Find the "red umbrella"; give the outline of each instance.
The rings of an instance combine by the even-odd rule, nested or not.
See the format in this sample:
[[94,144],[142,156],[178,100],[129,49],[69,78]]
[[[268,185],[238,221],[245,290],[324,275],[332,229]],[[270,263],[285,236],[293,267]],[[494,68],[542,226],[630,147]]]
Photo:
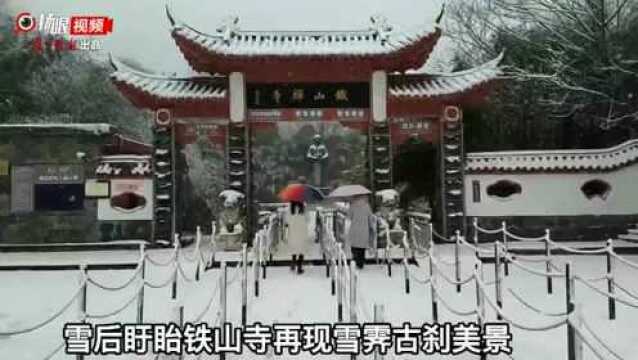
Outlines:
[[307,202],[320,201],[324,199],[325,197],[322,192],[318,189],[312,186],[304,184],[292,184],[287,186],[279,192],[279,197],[282,201],[289,202],[293,201],[300,202]]

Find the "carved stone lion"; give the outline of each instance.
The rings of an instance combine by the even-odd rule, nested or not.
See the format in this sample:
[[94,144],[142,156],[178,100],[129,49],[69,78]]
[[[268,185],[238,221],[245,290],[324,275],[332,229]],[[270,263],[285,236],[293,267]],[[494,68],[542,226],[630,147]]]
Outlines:
[[224,190],[218,196],[224,200],[223,206],[224,208],[219,216],[220,230],[220,234],[239,234],[243,232],[243,222],[244,218],[243,214],[244,206],[243,201],[245,197],[243,193],[235,190]]

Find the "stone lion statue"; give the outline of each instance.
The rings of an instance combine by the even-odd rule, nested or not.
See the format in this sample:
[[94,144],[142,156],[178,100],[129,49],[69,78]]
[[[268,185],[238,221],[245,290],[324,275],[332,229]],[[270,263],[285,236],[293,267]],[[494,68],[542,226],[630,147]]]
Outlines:
[[220,234],[239,234],[243,232],[243,209],[244,211],[243,201],[245,197],[243,193],[235,190],[224,190],[218,196],[223,199],[223,209],[219,217]]

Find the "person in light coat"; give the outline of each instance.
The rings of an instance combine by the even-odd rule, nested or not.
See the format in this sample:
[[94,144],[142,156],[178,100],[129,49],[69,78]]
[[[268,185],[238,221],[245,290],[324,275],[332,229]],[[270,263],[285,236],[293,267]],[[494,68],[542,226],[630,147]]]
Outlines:
[[365,253],[367,249],[373,248],[374,243],[374,239],[376,235],[376,218],[371,209],[367,195],[356,196],[351,200],[348,212],[348,217],[350,221],[350,225],[347,242],[351,249],[352,256],[356,264],[357,268],[362,269],[365,262]]
[[304,254],[309,253],[312,243],[312,241],[309,237],[308,225],[306,216],[303,214],[293,212],[291,207],[286,217],[288,231],[287,242],[288,252],[292,255],[291,270],[296,270],[297,274],[301,274],[305,271],[303,270]]

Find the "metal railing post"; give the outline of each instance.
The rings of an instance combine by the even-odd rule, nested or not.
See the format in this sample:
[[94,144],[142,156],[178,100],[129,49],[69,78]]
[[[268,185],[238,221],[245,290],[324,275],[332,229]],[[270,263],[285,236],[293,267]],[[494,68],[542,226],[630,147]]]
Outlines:
[[[474,275],[476,291],[476,307],[477,323],[480,329],[484,328],[483,327],[483,320],[485,316],[485,312],[483,295],[480,287],[479,280],[480,276],[482,281],[482,275],[483,271],[481,262],[477,262],[475,265],[475,275]],[[482,348],[479,355],[479,359],[484,360],[486,359],[486,354]]]
[[[384,305],[380,304],[374,304],[373,309],[373,322],[379,324],[384,322]],[[375,350],[373,355],[373,359],[376,360],[383,360],[384,356],[381,354],[379,350]]]
[[[569,260],[565,265],[565,275],[566,311],[569,316],[574,310],[574,301],[573,297],[574,285],[574,280],[571,273],[571,263]],[[575,338],[576,336],[575,331],[571,323],[568,320],[567,326],[568,360],[576,360],[576,353]]]
[[406,294],[410,294],[410,283],[409,272],[407,256],[408,255],[408,251],[407,247],[409,246],[407,240],[407,233],[403,232],[403,245],[404,249],[403,254],[404,278],[405,286],[405,290]]
[[247,245],[245,242],[242,247],[242,269],[241,292],[241,300],[242,304],[241,311],[241,322],[244,327],[247,320],[247,256]]
[[262,269],[262,279],[266,280],[267,276],[267,259],[265,258],[266,252],[265,248],[266,244],[266,239],[270,238],[272,235],[270,231],[268,231],[263,234],[260,238],[260,258]]
[[436,287],[436,279],[434,270],[433,261],[434,256],[433,252],[434,246],[430,250],[429,264],[430,282],[431,298],[431,302],[432,318],[434,323],[438,322],[438,308],[436,290],[435,285]]
[[171,299],[175,300],[176,298],[177,300],[177,287],[179,267],[179,250],[180,252],[179,235],[175,233],[174,250],[174,271],[172,284],[171,289]]
[[473,219],[473,241],[474,245],[476,248],[475,252],[475,256],[477,260],[480,260],[480,255],[478,250],[479,248],[478,229],[478,220],[475,216]]
[[[613,261],[611,252],[613,251],[613,246],[612,239],[608,239],[607,244],[609,249],[606,253],[606,268],[607,286],[609,294],[614,295],[615,287],[614,289]],[[616,317],[616,305],[615,298],[611,297],[608,297],[608,305],[609,319],[613,321]]]
[[140,247],[140,264],[141,268],[140,272],[141,280],[141,285],[138,297],[137,310],[137,317],[136,319],[138,324],[142,324],[143,322],[144,307],[145,277],[146,258],[145,249],[145,244],[141,242]]
[[201,248],[201,242],[202,236],[201,227],[197,225],[196,230],[196,246],[195,250],[196,256],[196,264],[195,281],[199,281],[200,279],[201,256],[201,252],[200,254]]
[[[507,230],[507,226],[505,221],[502,221],[502,226],[503,242],[503,246],[505,254],[506,255],[510,254],[509,253],[508,242]],[[504,261],[504,274],[505,276],[509,276],[509,262],[505,256]]]
[[[415,239],[415,232],[416,234],[415,227],[415,221],[414,217],[411,216],[407,219],[409,219],[409,229],[410,233],[409,234],[409,238],[412,239],[412,244],[417,244],[417,242]],[[416,257],[416,246],[413,245],[411,249],[411,258],[414,260]]]
[[337,287],[338,315],[337,317],[339,322],[343,322],[343,305],[344,291],[343,286],[345,270],[343,264],[341,257],[341,244],[337,244],[338,255],[337,264]]
[[455,263],[455,279],[457,283],[456,285],[456,289],[457,293],[461,293],[460,274],[460,230],[456,230],[455,235],[455,245],[454,249]]
[[82,286],[81,293],[79,300],[79,305],[80,317],[83,322],[86,317],[87,309],[87,298],[88,292],[87,294],[88,286],[87,288],[88,280],[87,282],[88,276],[88,271],[87,264],[79,264],[80,275],[79,273],[79,282]]
[[[221,261],[220,268],[221,273],[219,278],[220,284],[220,315],[219,313],[220,321],[220,337],[225,339],[225,330],[224,325],[226,323],[227,315],[227,265],[225,261]],[[221,360],[225,360],[226,356],[225,352],[221,352],[219,356]]]
[[211,250],[210,267],[212,268],[214,265],[215,259],[215,255],[217,250],[216,235],[216,225],[215,221],[211,221],[211,236],[210,240],[211,244]]
[[335,295],[337,291],[335,281],[336,283],[337,269],[337,264],[334,260],[334,256],[331,261],[332,261],[332,267],[330,283],[330,294],[334,296]]
[[253,258],[254,265],[253,263],[254,289],[254,293],[255,297],[259,297],[260,286],[259,282],[260,276],[259,271],[260,273],[260,264],[259,266],[260,258],[259,252],[261,240],[260,232],[258,232],[256,238],[255,244],[253,246],[254,260]]
[[[392,263],[390,251],[390,246],[388,241],[386,241],[386,248],[385,252],[386,256],[387,272],[388,276],[391,277],[392,277]],[[388,231],[390,230],[385,230]]]
[[356,298],[357,290],[357,276],[356,269],[354,261],[352,261],[349,266],[350,270],[350,283],[349,281],[350,291],[349,305],[350,315],[350,323],[357,323],[357,296]]
[[[501,264],[501,256],[499,247],[499,243],[497,240],[494,244],[495,263],[495,295],[497,306],[502,311],[502,293],[500,272]],[[497,319],[502,321],[502,317],[500,313],[497,313]]]
[[[183,329],[184,323],[184,305],[178,301],[173,299],[172,304],[172,312],[173,322],[178,325],[180,329]],[[184,354],[185,353],[181,352],[175,357],[180,360],[184,359]]]
[[[546,272],[549,274],[552,270],[551,251],[550,236],[550,230],[546,228],[545,233],[545,241],[544,239],[545,245],[546,267]],[[549,275],[547,275],[547,290],[548,294],[553,294],[553,278]]]
[[[85,324],[87,316],[87,309],[88,271],[86,264],[80,264],[79,269],[79,275],[78,279],[81,286],[81,293],[78,300],[79,316],[79,321]],[[82,354],[76,354],[76,360],[84,360],[84,355]]]
[[[358,278],[357,272],[354,261],[351,261],[350,264],[350,317],[350,323],[356,324],[358,322],[357,315],[357,276]],[[357,356],[356,354],[351,354],[350,360],[356,360]]]
[[325,274],[326,278],[329,278],[330,276],[330,267],[328,259],[325,253],[323,254],[322,255],[322,259],[325,263]]

